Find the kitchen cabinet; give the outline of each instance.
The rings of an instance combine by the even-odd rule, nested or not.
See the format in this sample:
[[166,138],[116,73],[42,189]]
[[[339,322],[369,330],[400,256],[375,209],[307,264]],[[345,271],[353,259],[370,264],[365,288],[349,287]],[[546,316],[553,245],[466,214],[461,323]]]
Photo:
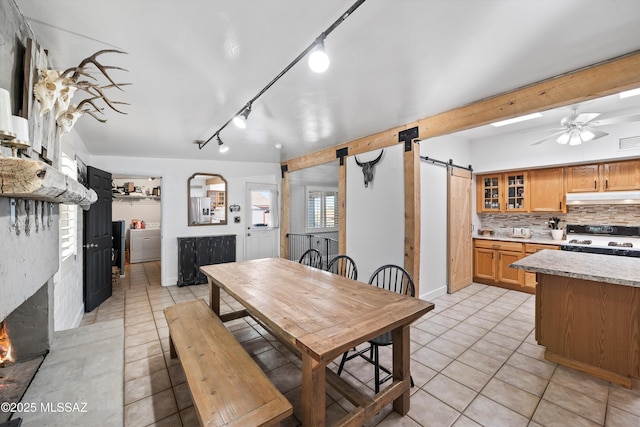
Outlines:
[[503,174],[503,179],[505,190],[504,212],[524,212],[528,211],[529,198],[528,189],[529,183],[528,172],[524,171],[519,171],[521,172],[507,173]]
[[566,174],[567,192],[573,193],[576,192],[589,192],[598,191],[599,173],[599,164],[594,164],[590,165],[571,166],[566,168]]
[[511,242],[492,240],[474,239],[474,281],[481,283],[500,286],[532,293],[536,292],[525,288],[524,283],[524,271],[509,267],[510,264],[524,257],[523,244],[518,242]]
[[524,171],[519,172],[488,175],[482,175],[477,177],[477,212],[526,212],[528,209],[528,172]]
[[529,192],[530,196],[529,201],[530,212],[566,212],[565,193],[564,172],[564,168],[550,168],[544,169],[533,170],[529,172]]
[[571,193],[588,192],[640,190],[640,160],[633,160],[631,161],[626,161],[597,164],[574,166],[567,167],[566,172],[567,192]]
[[207,196],[211,198],[211,205],[215,207],[224,207],[225,205],[225,200],[226,192],[224,191],[218,191],[211,190],[207,191]]
[[601,164],[603,191],[619,191],[636,190],[640,189],[640,160],[632,160],[634,161],[629,161]]
[[199,269],[201,266],[236,261],[236,235],[221,235],[219,236],[178,237],[178,277],[177,286],[183,286],[188,285],[203,284],[208,282],[207,278]]
[[[524,248],[525,256],[531,255],[541,250],[547,249],[552,250],[558,250],[561,248],[556,245],[541,244],[537,244],[525,243]],[[530,289],[532,293],[535,293],[537,283],[536,272],[524,271],[524,286],[528,289]]]
[[477,177],[477,212],[500,212],[503,206],[502,201],[502,174],[497,174],[495,175],[485,175]]

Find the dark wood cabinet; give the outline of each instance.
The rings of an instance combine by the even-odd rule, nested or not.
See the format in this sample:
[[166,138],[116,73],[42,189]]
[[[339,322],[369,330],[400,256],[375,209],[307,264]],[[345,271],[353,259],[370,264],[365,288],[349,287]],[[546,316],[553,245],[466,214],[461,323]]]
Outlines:
[[177,286],[183,286],[207,283],[207,278],[199,269],[200,266],[230,262],[235,262],[236,258],[236,235],[222,235],[216,236],[178,237],[178,277]]

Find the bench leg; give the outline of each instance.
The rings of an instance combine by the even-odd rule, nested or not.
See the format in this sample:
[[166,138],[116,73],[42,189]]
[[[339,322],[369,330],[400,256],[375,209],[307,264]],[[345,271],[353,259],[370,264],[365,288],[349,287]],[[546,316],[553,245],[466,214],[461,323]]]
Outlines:
[[177,357],[177,355],[173,341],[170,335],[169,338],[170,356],[172,359]]

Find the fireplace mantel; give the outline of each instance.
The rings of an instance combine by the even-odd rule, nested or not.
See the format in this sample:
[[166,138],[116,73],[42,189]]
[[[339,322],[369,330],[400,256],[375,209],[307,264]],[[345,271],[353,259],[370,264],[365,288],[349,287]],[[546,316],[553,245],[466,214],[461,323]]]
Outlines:
[[9,157],[0,157],[0,196],[23,199],[33,199],[57,203],[74,204],[79,205],[83,210],[88,210],[91,204],[97,200],[97,195],[94,190],[86,188],[75,180],[46,164],[38,161],[28,159]]

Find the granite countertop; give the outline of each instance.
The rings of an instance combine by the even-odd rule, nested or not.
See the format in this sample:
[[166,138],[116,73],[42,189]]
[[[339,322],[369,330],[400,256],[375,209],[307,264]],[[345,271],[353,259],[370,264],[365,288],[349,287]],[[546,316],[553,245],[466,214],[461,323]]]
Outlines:
[[497,233],[497,234],[487,236],[481,235],[474,235],[472,239],[493,240],[516,242],[524,243],[545,244],[555,245],[559,246],[562,242],[562,240],[553,240],[550,234],[546,235],[537,235],[534,233],[531,238],[515,237],[511,237],[510,235]]
[[632,257],[553,250],[543,250],[516,261],[509,267],[541,273],[587,280],[629,286],[640,287],[640,259]]

